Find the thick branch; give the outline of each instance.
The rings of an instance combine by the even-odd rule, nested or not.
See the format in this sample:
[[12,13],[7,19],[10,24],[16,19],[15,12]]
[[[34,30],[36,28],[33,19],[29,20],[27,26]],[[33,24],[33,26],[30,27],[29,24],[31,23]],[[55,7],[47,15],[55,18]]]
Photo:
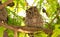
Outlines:
[[0,26],[2,26],[9,29],[14,30],[15,30],[14,27],[10,26],[9,26],[6,24],[0,22]]
[[3,3],[3,6],[7,6],[8,4],[13,2],[13,0],[7,0],[7,2]]
[[0,25],[4,27],[15,31],[18,32],[30,33],[35,33],[33,32],[41,31],[41,30],[48,34],[52,33],[51,30],[44,28],[37,28],[24,26],[17,27],[15,26],[10,26],[6,24],[8,23],[4,23],[0,22]]
[[0,9],[1,9],[7,6],[8,4],[13,2],[13,0],[7,0],[7,2],[6,2],[1,5],[0,4]]
[[18,33],[17,35],[17,31],[14,31],[14,37],[17,37]]

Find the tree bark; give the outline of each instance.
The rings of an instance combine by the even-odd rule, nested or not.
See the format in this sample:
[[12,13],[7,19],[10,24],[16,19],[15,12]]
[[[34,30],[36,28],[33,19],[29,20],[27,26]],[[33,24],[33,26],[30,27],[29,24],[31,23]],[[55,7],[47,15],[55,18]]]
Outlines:
[[8,37],[7,28],[4,32],[3,37]]
[[7,0],[7,2],[6,2],[1,5],[0,4],[0,9],[2,9],[8,5],[8,4],[13,2],[13,0]]
[[17,35],[17,31],[14,31],[14,37],[19,37]]

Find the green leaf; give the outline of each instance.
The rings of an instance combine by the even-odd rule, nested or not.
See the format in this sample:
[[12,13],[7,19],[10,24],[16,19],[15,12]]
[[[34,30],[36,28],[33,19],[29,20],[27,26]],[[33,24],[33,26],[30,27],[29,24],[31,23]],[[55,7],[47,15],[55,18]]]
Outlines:
[[19,37],[28,37],[28,34],[23,33],[19,33]]
[[42,3],[42,2],[45,0],[41,0],[39,1],[41,5]]
[[19,6],[23,9],[25,9],[26,4],[25,0],[20,0],[19,3],[20,3]]
[[47,0],[47,3],[45,4],[46,8],[46,12],[47,12],[49,17],[52,17],[54,15],[57,10],[58,5],[57,7],[58,3],[57,0]]
[[39,32],[34,35],[36,37],[47,37],[47,35],[43,32]]
[[5,28],[1,26],[0,27],[0,37],[3,37],[3,35]]
[[8,29],[7,31],[8,33],[8,37],[14,37],[14,32],[13,31]]
[[2,0],[2,3],[6,2],[8,0]]

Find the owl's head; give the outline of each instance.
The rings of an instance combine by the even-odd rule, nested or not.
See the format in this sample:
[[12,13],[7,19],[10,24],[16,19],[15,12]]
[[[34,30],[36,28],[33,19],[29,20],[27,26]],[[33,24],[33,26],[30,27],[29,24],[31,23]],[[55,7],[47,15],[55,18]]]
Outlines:
[[29,15],[33,16],[39,14],[38,12],[38,8],[35,6],[31,7],[30,8],[26,10],[26,14]]

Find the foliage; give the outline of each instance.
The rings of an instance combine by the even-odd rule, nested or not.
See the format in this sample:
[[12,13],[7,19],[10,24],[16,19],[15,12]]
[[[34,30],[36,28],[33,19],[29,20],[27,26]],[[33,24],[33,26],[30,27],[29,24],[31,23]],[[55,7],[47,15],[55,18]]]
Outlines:
[[5,28],[0,26],[0,37],[3,37],[3,33],[5,29]]
[[[46,9],[46,12],[48,15],[47,16],[49,18],[49,22],[45,23],[46,24],[45,26],[46,26],[46,28],[49,28],[47,27],[48,23],[50,23],[51,22],[51,25],[53,29],[53,33],[51,37],[57,37],[58,35],[60,35],[60,15],[59,15],[56,17],[56,15],[58,12],[57,8],[59,7],[57,0],[46,0],[46,2],[44,2],[44,0],[39,0],[37,4],[37,8],[39,6],[39,10],[40,10],[40,12],[45,13],[41,11],[43,9],[41,7],[45,8]],[[18,14],[21,10],[26,10],[28,8],[26,7],[27,6],[27,4],[25,0],[15,0],[13,1],[15,4],[13,7],[10,7],[8,6],[6,8],[8,13],[8,22],[7,23],[8,23],[8,25],[13,25],[13,26],[25,26],[24,21],[23,19],[24,17],[23,16],[20,16]],[[48,34],[45,34],[44,32],[40,32],[38,34],[34,34],[35,37],[47,37]],[[18,32],[18,37],[29,37],[28,34],[25,33]],[[13,30],[9,30],[9,29],[7,30],[9,37],[14,37],[14,33]],[[3,32],[4,32],[4,30],[7,28],[4,28],[4,27],[0,27],[0,37],[3,37]],[[2,0],[3,3],[6,2],[7,0]],[[55,18],[56,17],[57,21],[55,21],[55,19],[53,20],[53,18]],[[35,0],[35,3],[37,0]],[[44,5],[42,6],[42,5]],[[45,19],[44,19],[45,20]],[[53,21],[52,20],[53,20]],[[55,21],[55,22],[54,21]]]

